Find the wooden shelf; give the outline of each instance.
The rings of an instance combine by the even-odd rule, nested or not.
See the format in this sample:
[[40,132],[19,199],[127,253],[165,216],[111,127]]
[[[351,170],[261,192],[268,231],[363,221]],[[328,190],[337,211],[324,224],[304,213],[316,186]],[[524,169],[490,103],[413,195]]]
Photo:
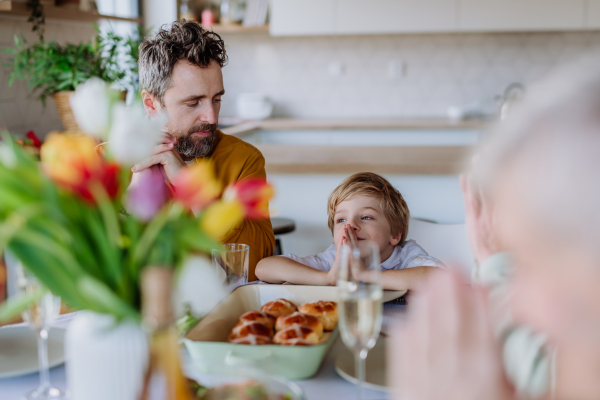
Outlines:
[[387,174],[458,174],[463,172],[465,163],[473,150],[473,146],[315,146],[264,144],[255,145],[261,152],[265,159],[265,166],[267,173],[304,174],[337,173],[350,174],[365,171]]
[[[101,19],[107,19],[119,21],[124,21],[136,23],[141,23],[141,18],[127,18],[112,16],[100,15],[102,14],[81,11],[75,8],[44,5],[44,12],[46,19],[53,20],[66,20],[73,21],[92,22]],[[30,10],[27,8],[26,3],[7,0],[0,0],[0,15],[26,16],[27,18],[30,14]]]

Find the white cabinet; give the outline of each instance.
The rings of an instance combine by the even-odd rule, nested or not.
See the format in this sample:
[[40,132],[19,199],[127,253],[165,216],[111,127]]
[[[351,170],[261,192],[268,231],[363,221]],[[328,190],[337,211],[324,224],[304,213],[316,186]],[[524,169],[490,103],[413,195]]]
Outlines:
[[586,15],[586,27],[590,29],[600,29],[600,0],[588,0],[588,7]]
[[586,0],[458,0],[458,12],[459,16],[458,29],[462,31],[531,31],[554,30],[572,30],[583,29],[585,24]]
[[312,35],[335,34],[335,25],[337,0],[272,0],[270,11],[270,35],[277,36]]
[[560,31],[593,29],[600,29],[600,0],[271,0],[270,31],[272,35],[279,36],[407,33],[452,32]]
[[337,32],[341,34],[371,33],[440,32],[448,32],[456,30],[456,9],[454,0],[338,0],[338,6]]

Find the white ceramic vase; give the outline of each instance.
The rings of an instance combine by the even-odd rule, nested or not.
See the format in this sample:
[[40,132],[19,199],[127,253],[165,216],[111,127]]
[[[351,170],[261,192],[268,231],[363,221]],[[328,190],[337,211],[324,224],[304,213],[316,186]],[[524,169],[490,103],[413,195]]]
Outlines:
[[65,348],[67,383],[71,393],[72,400],[104,400],[108,399],[135,400],[139,397],[148,361],[148,340],[146,334],[139,325],[132,322],[125,322],[117,323],[112,316],[85,311],[79,314],[69,326],[66,336]]

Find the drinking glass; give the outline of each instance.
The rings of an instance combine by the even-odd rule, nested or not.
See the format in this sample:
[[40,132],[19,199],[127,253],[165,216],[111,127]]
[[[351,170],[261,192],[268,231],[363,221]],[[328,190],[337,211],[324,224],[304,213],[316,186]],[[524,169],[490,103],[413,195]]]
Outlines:
[[[29,308],[22,313],[22,317],[37,334],[38,350],[38,359],[40,379],[40,386],[23,398],[29,400],[38,399],[67,399],[65,392],[53,387],[50,382],[49,375],[48,348],[47,348],[48,332],[50,325],[60,313],[61,299],[48,291]],[[17,292],[27,294],[35,292],[41,288],[40,284],[34,276],[25,271],[21,264],[16,268],[17,282]]]
[[212,249],[212,256],[213,264],[216,270],[217,275],[226,287],[231,291],[237,287],[248,283],[249,261],[249,254],[250,246],[245,244],[232,243],[223,244],[221,249]]
[[363,389],[365,378],[365,364],[368,353],[375,345],[381,330],[382,320],[382,300],[383,292],[382,288],[379,250],[376,243],[366,240],[359,242],[358,246],[352,247],[345,245],[342,249],[342,256],[337,284],[339,288],[340,304],[339,326],[342,339],[347,348],[353,353],[355,362],[355,373],[358,380],[358,398],[362,400],[364,396]]

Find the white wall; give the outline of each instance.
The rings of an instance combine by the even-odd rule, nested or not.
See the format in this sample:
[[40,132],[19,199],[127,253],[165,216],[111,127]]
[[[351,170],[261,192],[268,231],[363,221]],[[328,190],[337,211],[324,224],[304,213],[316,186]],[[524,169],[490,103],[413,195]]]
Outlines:
[[152,29],[152,33],[154,33],[164,24],[170,24],[177,19],[177,4],[176,0],[162,0],[158,1],[154,0],[142,0],[143,25],[145,29]]
[[[327,198],[336,186],[348,176],[339,174],[299,175],[285,174],[269,174],[268,179],[276,188],[276,197],[271,203],[271,215],[291,218],[295,220],[297,228],[295,232],[281,236],[282,244],[284,252],[297,254],[302,256],[321,252],[332,243],[332,237],[327,225]],[[464,223],[464,206],[457,176],[415,175],[384,175],[402,194],[409,207],[412,217],[421,218],[441,223]]]

